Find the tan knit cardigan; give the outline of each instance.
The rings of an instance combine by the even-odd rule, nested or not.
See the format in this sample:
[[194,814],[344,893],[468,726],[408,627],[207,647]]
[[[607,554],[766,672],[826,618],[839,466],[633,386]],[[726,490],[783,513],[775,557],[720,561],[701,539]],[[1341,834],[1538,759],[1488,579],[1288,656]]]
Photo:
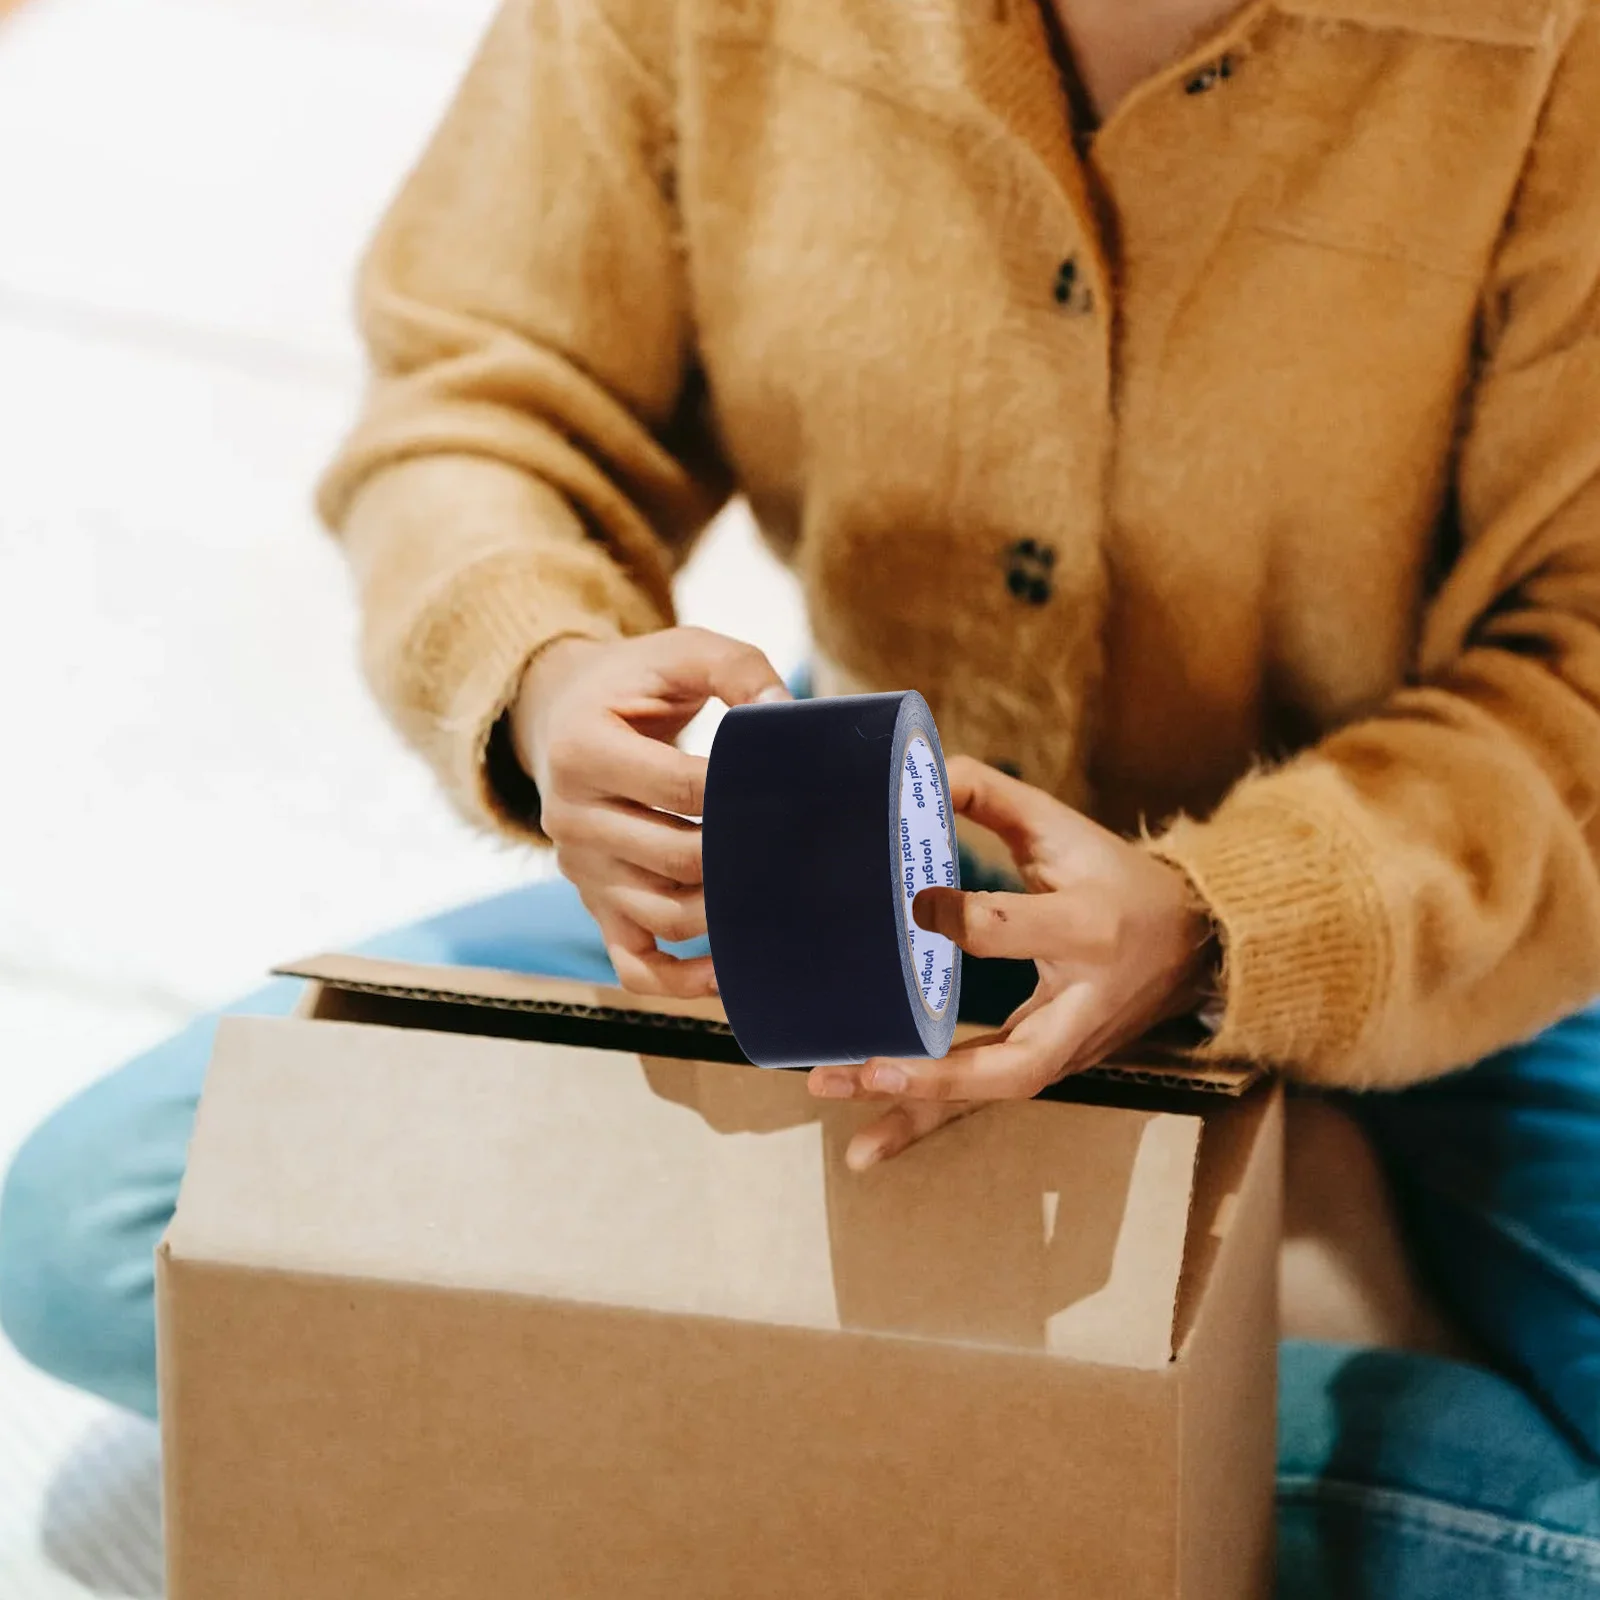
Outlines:
[[368,408],[322,488],[362,588],[369,675],[388,710],[470,815],[532,834],[485,755],[524,662],[555,636],[631,634],[670,622],[670,578],[711,514],[737,489],[804,584],[827,689],[920,688],[949,747],[995,762],[1131,834],[1143,824],[1209,900],[1227,940],[1226,1016],[1214,1048],[1334,1084],[1397,1084],[1449,1070],[1537,1030],[1600,991],[1600,16],[1593,0],[1258,0],[1128,99],[1081,151],[1035,0],[507,0],[439,132],[389,214],[365,266],[360,306],[375,373]]

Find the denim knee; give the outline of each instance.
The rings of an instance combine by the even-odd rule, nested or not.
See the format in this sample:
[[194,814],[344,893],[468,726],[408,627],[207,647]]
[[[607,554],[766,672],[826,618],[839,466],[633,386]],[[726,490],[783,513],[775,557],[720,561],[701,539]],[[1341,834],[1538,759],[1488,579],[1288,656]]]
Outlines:
[[1280,1594],[1284,1600],[1492,1600],[1571,1600],[1600,1593],[1600,1471],[1534,1401],[1513,1383],[1483,1368],[1408,1352],[1289,1343],[1281,1351],[1278,1485]]
[[[0,1329],[27,1360],[55,1378],[149,1417],[156,1411],[154,1291],[154,1253],[175,1209],[192,1125],[217,1021],[204,1018],[84,1091],[46,1120],[17,1153],[0,1194]],[[279,1015],[291,1008],[301,986],[284,982],[259,991],[236,1009]]]
[[154,1415],[153,1238],[160,1210],[170,1215],[172,1194],[148,1200],[148,1225],[141,1231],[128,1199],[117,1195],[109,1180],[117,1153],[83,1128],[75,1105],[63,1109],[31,1136],[15,1159],[0,1194],[0,1328],[27,1361],[57,1379],[147,1415]]
[[1501,1367],[1528,1384],[1600,1461],[1600,1194],[1593,1177],[1600,1160],[1600,1008],[1591,1008],[1473,1069],[1399,1094],[1362,1097],[1356,1108],[1374,1135],[1392,1176],[1414,1253],[1443,1304]]

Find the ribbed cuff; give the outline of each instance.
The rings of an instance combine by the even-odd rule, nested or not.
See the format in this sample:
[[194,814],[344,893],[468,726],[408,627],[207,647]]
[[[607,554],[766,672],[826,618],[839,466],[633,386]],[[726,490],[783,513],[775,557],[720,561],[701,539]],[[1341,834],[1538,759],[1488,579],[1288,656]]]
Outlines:
[[566,637],[606,640],[651,631],[672,620],[587,531],[567,501],[550,486],[500,462],[457,456],[418,458],[393,465],[369,481],[349,507],[341,533],[359,585],[364,616],[363,659],[372,688],[405,738],[432,766],[453,804],[471,823],[523,841],[541,842],[538,797],[531,778],[518,767],[503,725],[530,661],[547,646]]
[[610,620],[562,602],[545,572],[521,558],[516,561],[487,561],[458,576],[443,604],[433,608],[413,647],[450,692],[429,734],[435,766],[450,798],[469,820],[512,838],[542,843],[537,792],[532,779],[517,762],[505,727],[529,663],[545,648],[563,638],[616,639],[624,631]]
[[1389,979],[1390,929],[1366,853],[1346,822],[1330,809],[1273,793],[1273,778],[1243,786],[1210,821],[1181,820],[1147,847],[1186,875],[1218,924],[1224,949],[1215,1033],[1202,1052],[1207,1057],[1244,1060],[1284,1069],[1304,1079],[1353,1086],[1359,1079],[1361,1049],[1381,1008]]

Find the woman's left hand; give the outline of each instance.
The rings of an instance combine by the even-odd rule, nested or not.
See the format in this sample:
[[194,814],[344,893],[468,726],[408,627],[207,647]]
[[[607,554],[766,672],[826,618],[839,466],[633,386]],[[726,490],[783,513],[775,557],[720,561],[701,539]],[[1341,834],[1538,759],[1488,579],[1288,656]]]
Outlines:
[[1027,894],[927,889],[916,898],[912,911],[920,927],[946,935],[973,956],[1031,959],[1038,967],[1036,992],[994,1033],[959,1044],[942,1060],[877,1058],[858,1067],[822,1066],[810,1072],[809,1089],[818,1097],[894,1100],[896,1107],[855,1137],[846,1159],[861,1171],[987,1101],[1031,1098],[1059,1079],[1097,1063],[1160,1024],[1198,1008],[1216,958],[1213,925],[1183,874],[1040,791],[967,757],[948,762],[951,800],[957,813],[998,835],[1010,849]]

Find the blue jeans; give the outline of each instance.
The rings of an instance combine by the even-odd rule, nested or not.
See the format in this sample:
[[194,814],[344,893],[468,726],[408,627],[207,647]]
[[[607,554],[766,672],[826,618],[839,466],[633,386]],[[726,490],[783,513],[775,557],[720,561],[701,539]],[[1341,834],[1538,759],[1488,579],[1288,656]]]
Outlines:
[[[1569,1329],[1549,1360],[1547,1328],[1508,1334],[1505,1312],[1476,1308],[1470,1295],[1455,1307],[1527,1384],[1476,1367],[1391,1352],[1288,1343],[1282,1350],[1280,1420],[1280,1595],[1290,1600],[1534,1600],[1600,1595],[1600,1467],[1530,1390],[1555,1397],[1568,1364],[1600,1366],[1600,1337],[1585,1352]],[[156,1412],[152,1252],[172,1213],[216,1020],[208,1017],[89,1089],[47,1121],[17,1157],[0,1200],[0,1323],[21,1352],[54,1376],[149,1416]],[[1482,1175],[1461,1170],[1461,1151],[1501,1146],[1520,1082],[1546,1085],[1534,1095],[1560,1183],[1600,1188],[1600,1166],[1576,1169],[1582,1143],[1546,1117],[1549,1082],[1558,1082],[1571,1129],[1600,1129],[1600,1014],[1586,1014],[1530,1047],[1431,1093],[1392,1097],[1390,1117],[1373,1112],[1373,1130],[1424,1183],[1407,1197],[1408,1215],[1424,1235],[1455,1240],[1443,1258],[1472,1280],[1459,1254],[1472,1254],[1490,1302],[1530,1291],[1503,1259],[1496,1268],[1484,1240],[1522,1239],[1543,1282],[1558,1283],[1600,1314],[1600,1237],[1575,1255],[1587,1236],[1536,1182],[1500,1186],[1489,1209]],[[605,982],[614,978],[596,929],[570,886],[558,879],[469,906],[369,943],[368,953],[424,962],[490,966]],[[999,1021],[1032,987],[1028,964],[970,962],[961,1010],[976,1021]],[[280,980],[230,1009],[262,1015],[289,1012],[300,985]],[[1451,1127],[1453,1165],[1429,1188],[1428,1126]]]

